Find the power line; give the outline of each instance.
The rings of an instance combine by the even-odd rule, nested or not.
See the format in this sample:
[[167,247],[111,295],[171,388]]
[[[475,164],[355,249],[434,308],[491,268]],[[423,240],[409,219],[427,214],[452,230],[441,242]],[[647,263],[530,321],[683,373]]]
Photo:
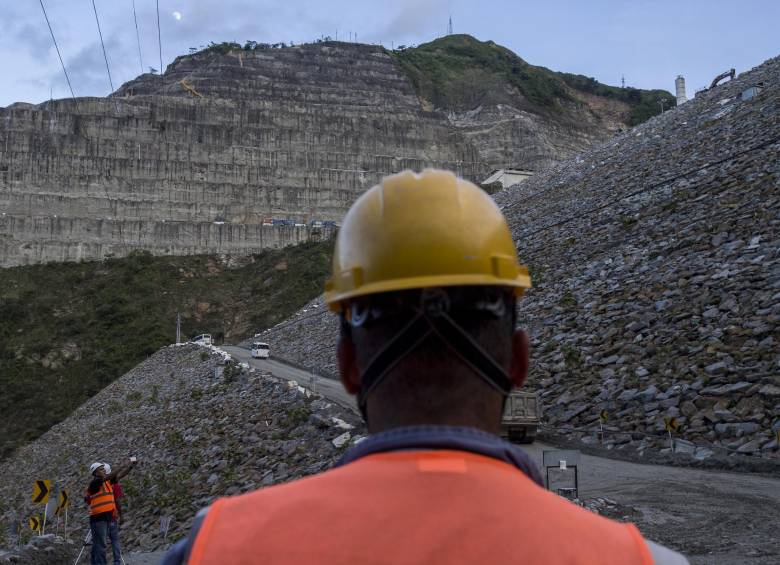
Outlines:
[[51,26],[43,4],[42,0],[39,0],[48,27],[56,50],[64,73],[66,78],[67,83],[73,99],[75,100],[75,95],[68,75],[59,49]]
[[136,33],[139,58],[140,66],[141,70],[141,74],[143,74],[144,70],[140,42],[140,38],[137,20],[135,4],[135,0],[132,0],[133,13]]
[[93,11],[95,15],[98,30],[105,61],[109,80],[111,91],[113,94],[114,89],[109,66],[101,29],[100,26],[95,4],[95,0],[92,0]]
[[[158,37],[159,57],[161,83],[164,87],[162,60],[161,33],[160,28],[159,1],[160,0],[156,0],[157,20]],[[161,95],[163,94],[161,91]]]

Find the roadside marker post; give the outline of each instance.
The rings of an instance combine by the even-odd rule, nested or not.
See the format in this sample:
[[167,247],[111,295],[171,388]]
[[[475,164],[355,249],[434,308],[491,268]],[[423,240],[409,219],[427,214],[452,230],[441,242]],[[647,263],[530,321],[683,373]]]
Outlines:
[[604,433],[603,426],[604,422],[608,419],[608,412],[606,409],[602,409],[599,415],[600,435],[600,443],[604,444],[603,443],[604,439]]
[[65,517],[64,522],[64,531],[66,539],[67,537],[68,513],[69,501],[69,495],[67,489],[62,489],[59,491],[58,504],[54,513],[58,517],[57,526],[57,530],[59,533],[59,524],[60,518],[64,510]]
[[664,418],[665,429],[668,433],[669,438],[670,442],[670,447],[674,452],[674,442],[673,438],[672,433],[678,430],[679,424],[673,416],[669,418]]
[[164,536],[164,542],[167,538],[167,535],[173,516],[169,515],[167,516],[161,517],[160,522],[160,531]]
[[45,532],[49,495],[51,491],[51,484],[50,480],[36,480],[33,486],[32,501],[37,504],[41,503],[44,504],[44,514],[39,535],[43,535]]

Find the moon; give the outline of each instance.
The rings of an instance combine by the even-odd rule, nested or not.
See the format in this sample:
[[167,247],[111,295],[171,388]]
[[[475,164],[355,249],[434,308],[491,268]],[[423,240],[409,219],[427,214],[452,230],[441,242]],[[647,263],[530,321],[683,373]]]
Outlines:
[[175,20],[180,20],[182,19],[182,15],[181,12],[177,11],[172,12],[172,14]]

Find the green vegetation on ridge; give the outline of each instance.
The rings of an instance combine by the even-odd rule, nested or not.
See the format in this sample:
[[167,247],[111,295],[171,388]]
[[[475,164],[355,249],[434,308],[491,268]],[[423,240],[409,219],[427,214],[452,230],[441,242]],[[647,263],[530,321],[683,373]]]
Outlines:
[[33,439],[67,416],[79,405],[162,346],[175,342],[176,311],[182,312],[182,339],[209,332],[217,339],[237,340],[285,319],[321,292],[329,270],[331,242],[322,242],[266,251],[232,265],[212,256],[154,257],[145,252],[118,259],[94,262],[39,265],[0,269],[0,391],[0,458],[7,456],[15,447]]
[[516,89],[531,104],[524,109],[532,111],[548,111],[563,101],[573,102],[567,87],[586,93],[622,101],[628,104],[631,110],[627,121],[628,125],[636,125],[661,112],[658,98],[663,99],[666,108],[673,106],[675,100],[671,93],[661,90],[645,90],[607,86],[585,76],[553,72],[547,68],[531,65],[508,49],[490,41],[482,42],[468,35],[450,35],[412,48],[400,47],[391,53],[410,80],[417,94],[439,108],[469,110],[486,101],[504,101],[507,85]]
[[[417,94],[435,107],[460,111],[470,110],[483,103],[503,103],[517,104],[518,100],[507,92],[507,86],[520,93],[527,102],[522,109],[539,113],[552,111],[563,102],[576,103],[570,89],[584,93],[620,101],[628,105],[630,109],[625,123],[630,126],[638,125],[661,111],[660,99],[667,110],[676,104],[673,94],[663,90],[646,90],[629,87],[624,88],[602,84],[591,77],[552,71],[544,67],[531,65],[510,50],[491,41],[482,42],[469,35],[457,34],[442,37],[415,47],[400,46],[389,53],[408,77]],[[186,57],[211,53],[225,55],[232,52],[287,48],[284,42],[271,44],[248,40],[242,45],[235,42],[210,43],[199,50],[191,48],[191,54],[178,57],[173,64]],[[350,45],[327,37],[315,41],[329,46]]]
[[623,88],[614,86],[610,86],[600,83],[591,77],[566,73],[556,73],[567,85],[582,92],[608,98],[612,98],[626,103],[632,108],[628,120],[628,125],[632,126],[637,125],[660,113],[661,109],[659,101],[663,101],[664,108],[668,109],[676,105],[676,99],[672,94],[664,90],[645,90],[628,87]]
[[549,70],[529,64],[509,50],[490,41],[482,42],[468,35],[451,35],[411,48],[402,47],[392,52],[400,67],[406,72],[418,94],[430,101],[437,107],[447,108],[470,109],[480,102],[479,98],[487,95],[491,89],[500,89],[503,82],[513,86],[531,103],[543,107],[553,106],[558,99],[570,99],[564,86]]

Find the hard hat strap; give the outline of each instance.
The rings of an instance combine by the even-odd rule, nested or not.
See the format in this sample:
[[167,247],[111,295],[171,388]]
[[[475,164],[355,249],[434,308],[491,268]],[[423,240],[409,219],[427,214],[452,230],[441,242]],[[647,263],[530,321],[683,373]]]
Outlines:
[[365,417],[365,406],[367,397],[382,381],[394,366],[432,333],[432,329],[422,312],[418,312],[384,347],[380,349],[370,361],[361,376],[361,390],[358,396],[358,404]]
[[[358,404],[362,413],[366,415],[365,407],[368,395],[381,383],[393,367],[434,332],[454,353],[487,383],[503,395],[508,395],[513,385],[505,370],[482,348],[480,344],[448,315],[448,303],[443,308],[437,307],[431,308],[429,304],[423,303],[422,308],[418,309],[416,314],[383,348],[378,351],[368,364],[361,376],[361,390],[358,396]],[[443,302],[435,302],[441,306]]]
[[491,386],[503,395],[508,395],[513,386],[510,378],[505,371],[495,360],[492,356],[487,353],[475,339],[455,322],[447,313],[443,313],[438,316],[425,316],[428,322],[433,330],[448,347],[465,363],[470,367]]

